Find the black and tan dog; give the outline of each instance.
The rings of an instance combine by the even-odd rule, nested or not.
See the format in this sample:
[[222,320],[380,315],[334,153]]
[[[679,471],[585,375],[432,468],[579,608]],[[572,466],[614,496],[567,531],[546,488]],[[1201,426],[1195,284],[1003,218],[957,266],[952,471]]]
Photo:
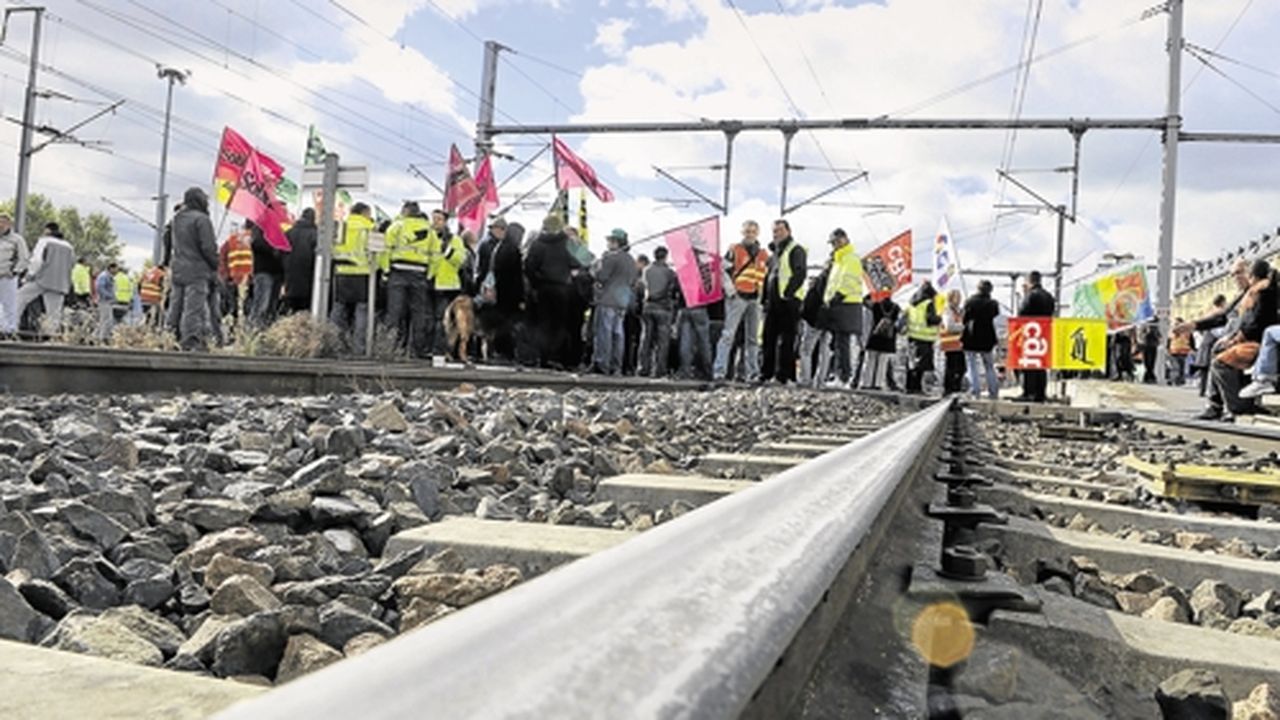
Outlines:
[[[447,306],[444,316],[444,322],[449,356],[456,361],[470,363],[469,347],[478,330],[474,300],[463,293],[457,297]],[[480,355],[484,361],[488,361],[488,338],[480,337]]]

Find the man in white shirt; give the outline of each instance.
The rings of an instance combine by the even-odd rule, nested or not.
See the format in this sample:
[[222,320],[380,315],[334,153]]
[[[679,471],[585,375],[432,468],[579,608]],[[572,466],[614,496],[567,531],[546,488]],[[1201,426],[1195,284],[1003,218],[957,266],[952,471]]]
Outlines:
[[75,252],[70,243],[63,239],[58,224],[51,222],[45,226],[43,235],[39,238],[30,258],[26,280],[19,290],[17,301],[20,316],[26,310],[27,306],[38,298],[42,299],[45,313],[44,325],[47,332],[57,332],[61,327],[61,316],[65,298],[71,287],[71,271],[75,264]]

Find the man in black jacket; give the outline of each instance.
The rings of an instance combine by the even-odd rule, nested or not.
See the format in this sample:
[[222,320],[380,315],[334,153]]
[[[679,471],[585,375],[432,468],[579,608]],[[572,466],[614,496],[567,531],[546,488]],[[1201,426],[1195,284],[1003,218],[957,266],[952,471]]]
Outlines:
[[575,290],[572,284],[572,271],[582,267],[567,247],[568,237],[565,232],[563,220],[555,213],[544,218],[541,232],[531,245],[524,262],[524,271],[534,295],[538,333],[541,346],[541,362],[543,366],[561,370],[574,367],[577,358],[572,356],[569,327],[579,327],[572,316],[575,305]]
[[172,252],[170,305],[167,324],[178,335],[181,347],[185,350],[205,349],[210,331],[209,308],[209,294],[212,280],[216,277],[219,261],[218,248],[214,236],[215,232],[208,214],[208,198],[200,188],[193,187],[184,192],[183,209],[172,219]]
[[255,224],[251,230],[251,244],[254,268],[252,292],[252,309],[250,313],[251,322],[259,328],[265,327],[275,320],[284,272],[284,268],[280,252],[268,242],[262,229]]
[[[1054,297],[1041,286],[1042,277],[1039,271],[1032,271],[1029,275],[1029,280],[1023,301],[1019,309],[1019,317],[1051,317],[1055,314],[1056,304]],[[1023,395],[1018,400],[1036,402],[1045,402],[1047,393],[1047,370],[1022,370]]]
[[299,219],[286,234],[291,246],[290,252],[284,257],[284,296],[285,306],[288,312],[304,312],[310,307],[314,274],[315,249],[318,235],[314,208],[305,208]]
[[963,309],[964,328],[961,339],[967,362],[971,393],[975,398],[981,396],[981,372],[985,369],[987,395],[992,399],[998,399],[999,386],[994,362],[993,351],[998,341],[994,320],[1000,313],[999,303],[991,297],[993,287],[991,281],[983,280],[978,284],[978,292],[969,298]]
[[780,383],[796,381],[796,337],[800,319],[801,303],[799,294],[806,280],[807,268],[807,255],[805,249],[792,237],[789,223],[782,218],[774,222],[768,273],[766,279],[763,359],[761,373],[761,382],[775,379]]

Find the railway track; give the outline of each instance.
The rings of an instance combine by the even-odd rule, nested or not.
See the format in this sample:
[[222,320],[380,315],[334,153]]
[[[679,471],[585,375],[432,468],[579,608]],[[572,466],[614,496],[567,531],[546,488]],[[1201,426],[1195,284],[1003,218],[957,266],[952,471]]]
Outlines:
[[[603,472],[582,505],[518,505],[515,518],[496,511],[514,495],[487,494],[449,510],[455,515],[395,533],[368,563],[395,577],[374,598],[324,597],[325,605],[384,603],[388,631],[413,614],[420,627],[365,652],[328,648],[340,662],[288,681],[275,665],[246,681],[279,683],[268,693],[234,682],[253,697],[222,712],[224,718],[393,717],[429,710],[440,717],[1030,717],[1064,708],[1076,717],[1152,717],[1158,685],[1181,669],[1217,672],[1226,695],[1237,701],[1280,671],[1280,594],[1280,525],[1267,521],[1272,509],[1155,497],[1149,480],[1125,464],[1125,458],[1192,459],[1255,469],[1276,461],[1265,429],[1236,434],[1157,417],[984,403],[961,406],[880,395],[857,406],[867,417],[839,422],[815,410],[846,395],[761,391],[743,394],[763,422],[788,398],[800,398],[812,408],[749,438],[689,445],[689,455]],[[397,602],[404,587],[422,587],[422,573],[477,578],[504,566],[524,581],[460,612],[448,608],[430,617]],[[563,434],[571,443],[626,446],[638,456],[656,441],[613,421],[574,420],[561,411]],[[425,426],[410,444],[436,441],[457,419],[438,406],[415,418],[410,394],[404,413]],[[524,449],[505,455],[497,438],[467,457],[493,481],[500,466],[524,461]],[[2,694],[21,704],[33,687],[9,687]],[[276,585],[270,591],[297,599],[297,589]],[[608,393],[582,407],[608,407]],[[147,716],[135,698],[129,717]],[[28,684],[19,667],[9,683]]]

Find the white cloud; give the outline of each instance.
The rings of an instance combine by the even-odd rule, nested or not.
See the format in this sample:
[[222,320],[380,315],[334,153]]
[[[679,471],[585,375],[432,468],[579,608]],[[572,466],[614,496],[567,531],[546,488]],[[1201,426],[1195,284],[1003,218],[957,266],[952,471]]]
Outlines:
[[617,57],[623,54],[626,49],[626,34],[633,25],[631,20],[623,18],[612,18],[597,25],[596,34],[593,45],[600,48],[608,55],[612,57]]

